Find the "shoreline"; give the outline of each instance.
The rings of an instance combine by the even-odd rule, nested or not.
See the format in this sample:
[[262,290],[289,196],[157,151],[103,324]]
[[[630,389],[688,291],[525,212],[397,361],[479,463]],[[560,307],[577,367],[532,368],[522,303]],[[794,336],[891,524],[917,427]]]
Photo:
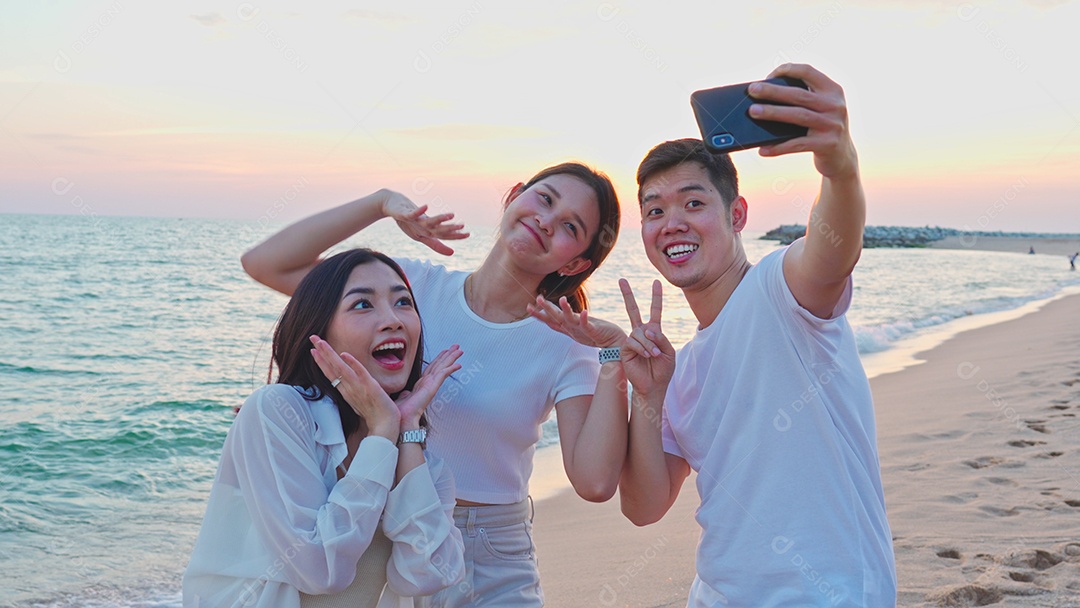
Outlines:
[[1071,285],[1063,288],[1051,296],[1027,302],[1015,308],[971,315],[951,320],[893,342],[889,348],[883,351],[859,355],[869,380],[885,374],[894,373],[924,363],[926,359],[923,355],[951,339],[963,333],[1008,322],[1037,312],[1050,303],[1070,296],[1080,294],[1080,285]]
[[[896,371],[879,373],[872,380],[883,482],[896,555],[900,605],[1058,606],[1080,601],[1080,348],[1080,293],[1075,289],[1035,303],[1015,317],[958,329],[931,348],[913,353],[922,363]],[[551,606],[683,607],[694,572],[694,553],[699,529],[693,518],[698,493],[688,481],[671,512],[658,524],[638,529],[620,515],[617,497],[603,504],[588,504],[568,490],[538,501],[535,533],[545,593]]]
[[925,248],[1003,252],[1029,254],[1029,248],[1034,248],[1037,255],[1051,255],[1067,257],[1080,250],[1080,237],[1062,237],[1040,236],[1025,237],[1007,236],[949,236],[939,240],[928,243]]
[[[1080,234],[1062,233],[1039,233],[974,231],[925,226],[881,226],[871,225],[864,228],[864,249],[879,248],[894,249],[917,248],[952,249],[1059,255],[1069,256],[1080,251]],[[801,224],[779,226],[760,235],[757,239],[775,241],[781,244],[787,244],[806,234],[806,226]]]

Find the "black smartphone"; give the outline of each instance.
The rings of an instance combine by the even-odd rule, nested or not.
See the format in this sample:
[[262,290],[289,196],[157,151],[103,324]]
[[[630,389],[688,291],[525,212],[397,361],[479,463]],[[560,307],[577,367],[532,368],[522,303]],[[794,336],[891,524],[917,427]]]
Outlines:
[[[729,152],[778,143],[806,135],[808,128],[788,123],[753,119],[749,114],[749,106],[753,103],[776,103],[753,99],[748,92],[749,82],[693,92],[691,96],[691,103],[705,146],[716,152]],[[798,78],[780,77],[761,81],[779,85],[807,88],[806,84]]]

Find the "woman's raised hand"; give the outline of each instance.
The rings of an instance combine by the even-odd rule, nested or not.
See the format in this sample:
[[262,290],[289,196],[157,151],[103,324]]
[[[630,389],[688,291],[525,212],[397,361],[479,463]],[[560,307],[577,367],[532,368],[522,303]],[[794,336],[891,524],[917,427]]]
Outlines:
[[619,283],[627,313],[631,323],[632,330],[622,346],[621,357],[627,378],[633,386],[635,391],[646,394],[656,390],[665,390],[673,374],[675,365],[675,351],[667,337],[662,333],[661,324],[662,302],[662,289],[660,281],[654,280],[652,287],[652,298],[649,323],[644,323],[631,287],[625,279],[620,279]]
[[326,377],[332,381],[340,379],[336,386],[341,395],[357,414],[363,418],[371,435],[380,435],[396,443],[400,430],[400,413],[395,403],[358,360],[348,353],[338,354],[329,343],[317,336],[310,336],[313,347],[311,353],[317,364]]
[[424,413],[444,381],[453,373],[461,369],[461,365],[456,362],[464,352],[456,344],[442,352],[426,366],[421,376],[411,391],[404,391],[399,394],[395,403],[399,412],[402,429],[407,430],[418,428],[420,416]]
[[542,321],[551,328],[570,337],[583,345],[601,348],[614,347],[621,347],[626,338],[626,334],[619,326],[604,320],[589,317],[588,311],[574,312],[569,305],[565,297],[560,298],[558,306],[538,295],[535,304],[528,305],[528,312],[534,317]]
[[467,238],[469,234],[463,231],[464,224],[450,223],[454,216],[453,212],[432,216],[427,216],[428,205],[419,206],[402,194],[388,190],[383,190],[384,200],[382,206],[383,215],[394,219],[402,231],[411,238],[424,244],[438,253],[445,255],[453,255],[453,250],[441,241],[446,240],[459,240]]

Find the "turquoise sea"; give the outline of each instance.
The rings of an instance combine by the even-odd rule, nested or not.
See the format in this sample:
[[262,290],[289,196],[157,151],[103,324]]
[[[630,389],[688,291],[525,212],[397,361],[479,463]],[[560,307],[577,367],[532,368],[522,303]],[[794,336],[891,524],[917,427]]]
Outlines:
[[[0,566],[0,607],[179,607],[179,581],[197,532],[233,408],[266,379],[271,330],[285,299],[248,279],[238,264],[241,253],[277,227],[223,220],[0,215]],[[1005,310],[1050,297],[1080,280],[1063,257],[971,251],[867,249],[855,274],[855,301],[849,314],[863,353],[886,352],[904,339],[938,330],[951,319]],[[594,315],[625,322],[616,278],[625,276],[643,296],[655,274],[645,257],[636,231],[629,229],[589,286]],[[401,236],[390,222],[372,228],[362,244],[398,255],[428,256],[429,250]],[[669,287],[665,297],[665,329],[677,345],[686,339],[696,325],[680,297]],[[488,248],[492,231],[472,228],[475,235],[445,262],[456,269],[476,266]],[[748,235],[744,243],[753,262],[777,246]],[[556,441],[552,422],[544,443]]]

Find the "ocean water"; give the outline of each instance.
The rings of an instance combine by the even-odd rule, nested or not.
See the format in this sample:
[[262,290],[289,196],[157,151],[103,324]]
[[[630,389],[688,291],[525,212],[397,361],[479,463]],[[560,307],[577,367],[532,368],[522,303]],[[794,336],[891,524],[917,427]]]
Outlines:
[[[0,607],[179,607],[179,580],[198,530],[233,407],[266,380],[271,329],[286,299],[245,277],[238,256],[276,227],[239,221],[0,215],[0,565]],[[855,301],[849,314],[863,353],[887,352],[897,341],[931,331],[956,318],[1009,309],[1056,294],[1080,280],[1058,256],[935,250],[866,250],[855,274]],[[616,278],[627,277],[643,299],[656,275],[644,256],[636,230],[628,230],[590,284],[593,314],[626,324]],[[368,231],[362,244],[395,254],[427,257],[428,250],[400,235],[393,224],[385,221]],[[696,323],[674,288],[665,288],[665,330],[677,345],[692,335]],[[492,230],[477,229],[446,265],[470,269],[480,262],[492,239]],[[747,238],[744,243],[752,262],[776,248],[774,243]],[[557,441],[554,423],[545,426],[545,445]]]

